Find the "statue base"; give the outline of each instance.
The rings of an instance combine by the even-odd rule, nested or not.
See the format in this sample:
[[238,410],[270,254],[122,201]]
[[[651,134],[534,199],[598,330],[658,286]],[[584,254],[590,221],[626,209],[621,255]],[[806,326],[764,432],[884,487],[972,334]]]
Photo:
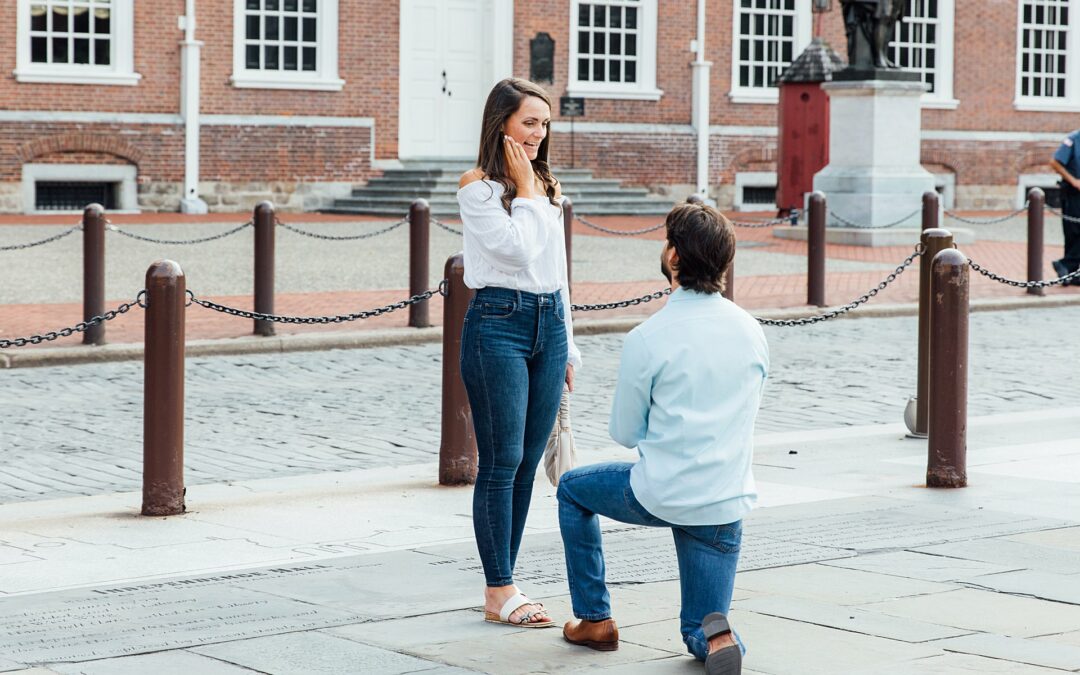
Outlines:
[[832,81],[873,81],[922,82],[918,73],[892,68],[862,68],[854,66],[848,66],[832,73]]
[[922,194],[935,189],[934,177],[920,165],[921,119],[921,97],[928,87],[920,81],[894,80],[838,80],[822,84],[830,99],[829,164],[814,176],[813,188],[826,194],[828,210],[827,226],[831,228],[849,228],[920,227]]
[[[858,229],[850,227],[829,227],[826,231],[826,243],[852,246],[877,247],[913,246],[920,241],[922,231],[920,226],[915,226],[874,229]],[[799,241],[808,241],[808,229],[806,225],[790,226],[779,225],[771,231],[773,236],[780,239]],[[965,245],[976,243],[976,235],[974,229],[949,227],[948,230],[953,234],[955,243]]]

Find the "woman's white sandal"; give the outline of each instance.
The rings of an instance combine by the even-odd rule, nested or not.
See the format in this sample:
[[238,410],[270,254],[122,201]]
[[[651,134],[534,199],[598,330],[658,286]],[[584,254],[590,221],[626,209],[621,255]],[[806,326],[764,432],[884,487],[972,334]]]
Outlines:
[[[543,611],[543,605],[532,601],[523,594],[517,593],[509,598],[502,607],[498,615],[485,610],[485,622],[498,623],[527,628],[544,628],[554,626],[554,622],[549,618],[544,621],[533,622],[531,618]],[[510,617],[516,610],[527,605],[537,605],[541,610],[527,613],[515,621],[511,621]]]

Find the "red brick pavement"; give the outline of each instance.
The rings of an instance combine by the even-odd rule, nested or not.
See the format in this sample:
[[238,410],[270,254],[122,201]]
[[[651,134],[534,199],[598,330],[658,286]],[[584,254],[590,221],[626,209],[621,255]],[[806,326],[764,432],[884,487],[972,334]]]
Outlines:
[[[405,289],[393,290],[278,294],[275,309],[280,314],[313,316],[351,313],[396,302],[408,295]],[[735,300],[749,310],[805,307],[806,273],[739,276],[736,258]],[[0,337],[9,338],[58,329],[82,320],[79,304],[0,305]],[[962,248],[970,258],[1005,276],[1022,280],[1026,274],[1026,246],[1020,242],[982,241]],[[250,335],[252,322],[194,306],[187,311],[187,339],[229,338]],[[666,285],[656,276],[639,281],[612,283],[574,283],[574,303],[591,304],[636,297],[659,289]],[[827,276],[827,301],[832,305],[841,305],[855,299],[880,282],[888,272],[844,272]],[[407,325],[407,311],[401,311],[364,321],[324,325],[278,324],[279,335],[325,331],[399,328]],[[912,250],[911,246],[874,248],[828,245],[827,256],[834,259],[899,264]],[[112,215],[116,223],[243,222],[248,214],[212,214],[208,216],[189,216],[177,214]],[[107,324],[107,340],[113,344],[143,341],[143,311],[137,308]],[[774,238],[770,229],[738,229],[739,240],[764,244],[753,250],[805,255],[806,243]],[[870,302],[894,304],[915,302],[917,298],[918,277],[916,264]],[[1023,297],[1026,292],[973,275],[972,298]],[[597,224],[620,229],[636,229],[661,221],[658,217],[596,217]],[[664,304],[662,299],[624,310],[589,312],[589,319],[651,313]],[[71,222],[71,216],[2,216],[0,225],[33,223],[52,224]],[[250,296],[214,297],[216,302],[250,310]],[[302,214],[305,221],[374,220],[361,217]],[[434,323],[441,324],[442,304],[438,295],[431,300],[430,314]],[[1054,277],[1049,262],[1058,252],[1057,247],[1046,247],[1044,278]],[[574,234],[603,237],[608,236],[575,222]],[[43,346],[75,345],[82,341],[78,335],[56,340]],[[1080,288],[1049,288],[1047,294],[1079,294]],[[112,308],[129,298],[110,299],[106,307]],[[661,231],[641,236],[659,241],[663,236]]]

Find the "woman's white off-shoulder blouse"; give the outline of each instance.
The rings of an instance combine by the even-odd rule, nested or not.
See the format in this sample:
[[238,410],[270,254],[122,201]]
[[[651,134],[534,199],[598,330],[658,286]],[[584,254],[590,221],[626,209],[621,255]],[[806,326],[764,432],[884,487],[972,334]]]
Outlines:
[[500,200],[504,189],[499,183],[488,180],[477,180],[460,189],[457,194],[464,231],[464,281],[469,288],[501,287],[534,293],[548,293],[559,291],[563,302],[568,346],[568,362],[578,369],[581,364],[580,352],[574,343],[569,298],[563,223],[561,208],[551,204],[546,196],[533,199],[517,198],[511,201],[511,213],[507,214]]

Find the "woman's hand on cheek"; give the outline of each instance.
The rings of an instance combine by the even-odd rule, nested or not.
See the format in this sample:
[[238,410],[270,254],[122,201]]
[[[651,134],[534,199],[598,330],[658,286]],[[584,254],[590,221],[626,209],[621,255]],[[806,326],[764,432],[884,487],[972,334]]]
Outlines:
[[535,179],[532,165],[523,147],[507,135],[504,135],[504,145],[507,168],[510,178],[516,187],[518,197],[527,198],[535,198]]

